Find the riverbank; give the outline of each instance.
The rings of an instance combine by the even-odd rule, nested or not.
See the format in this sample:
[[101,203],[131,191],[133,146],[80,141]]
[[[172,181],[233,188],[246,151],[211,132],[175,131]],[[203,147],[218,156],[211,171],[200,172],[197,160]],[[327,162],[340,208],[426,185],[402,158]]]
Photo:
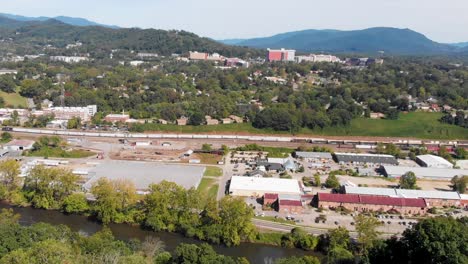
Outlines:
[[[49,223],[53,225],[66,225],[73,231],[91,235],[101,230],[103,225],[85,216],[75,215],[67,215],[55,210],[51,210],[35,209],[31,207],[15,207],[3,201],[0,204],[0,209],[5,208],[11,208],[16,213],[21,214],[20,224],[25,225],[29,225],[41,222]],[[227,247],[220,245],[212,245],[217,253],[234,257],[245,257],[252,263],[264,263],[265,260],[273,260],[286,257],[312,255],[323,259],[324,256],[320,253],[291,248],[284,248],[267,244],[255,243],[247,243],[243,242],[239,246],[231,247]],[[165,232],[156,232],[142,229],[141,227],[124,224],[109,224],[108,226],[118,240],[128,241],[134,239],[144,240],[147,236],[157,236],[165,243],[167,251],[173,251],[180,243],[201,244],[203,241],[185,237],[181,234]]]

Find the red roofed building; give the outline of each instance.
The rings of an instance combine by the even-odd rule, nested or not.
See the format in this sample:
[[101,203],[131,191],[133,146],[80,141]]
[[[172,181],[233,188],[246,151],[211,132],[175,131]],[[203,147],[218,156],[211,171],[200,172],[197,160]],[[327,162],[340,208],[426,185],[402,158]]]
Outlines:
[[318,193],[318,207],[334,209],[334,208],[341,207],[354,211],[366,212],[369,211],[380,211],[384,212],[391,211],[397,211],[403,214],[425,214],[427,207],[425,200],[420,198],[400,198],[371,195],[343,194],[338,194]]
[[264,209],[268,208],[272,208],[272,205],[277,202],[278,198],[278,194],[272,193],[265,193],[263,199],[263,207]]
[[278,202],[278,210],[280,213],[291,214],[302,214],[304,210],[304,209],[300,200],[288,200],[282,199],[280,198]]

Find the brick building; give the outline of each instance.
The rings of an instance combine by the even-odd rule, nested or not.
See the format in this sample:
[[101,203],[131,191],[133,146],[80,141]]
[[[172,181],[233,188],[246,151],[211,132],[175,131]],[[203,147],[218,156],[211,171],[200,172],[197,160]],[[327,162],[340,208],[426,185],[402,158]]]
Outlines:
[[294,61],[295,59],[295,50],[288,50],[282,49],[278,50],[272,49],[268,49],[267,60],[271,62],[276,61]]
[[265,193],[263,197],[263,207],[264,209],[268,208],[272,208],[273,205],[277,202],[278,198],[278,194],[270,193]]
[[400,213],[413,215],[418,214],[425,214],[427,207],[425,200],[421,198],[401,198],[371,195],[345,194],[318,193],[317,196],[318,208],[325,208],[334,209],[340,207],[353,211],[362,212],[367,212],[371,211],[376,212],[382,212],[395,211]]

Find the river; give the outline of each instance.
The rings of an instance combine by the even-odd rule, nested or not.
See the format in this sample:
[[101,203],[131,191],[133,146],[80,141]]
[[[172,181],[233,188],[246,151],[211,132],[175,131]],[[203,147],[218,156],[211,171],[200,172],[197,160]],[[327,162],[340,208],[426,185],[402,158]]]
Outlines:
[[[1,201],[0,208],[11,208],[17,213],[21,215],[20,224],[25,225],[29,225],[40,222],[48,223],[54,225],[62,224],[68,226],[71,230],[85,234],[90,235],[102,229],[102,224],[91,220],[84,216],[74,215],[67,215],[57,211],[49,211],[27,207],[23,208],[13,207]],[[252,264],[263,263],[268,264],[272,263],[274,259],[295,256],[301,256],[309,254],[317,254],[297,249],[288,249],[267,245],[248,243],[241,243],[241,245],[234,247],[226,247],[218,245],[212,245],[216,252],[224,255],[238,257],[246,257]],[[117,239],[127,241],[131,239],[138,239],[143,240],[148,236],[157,236],[165,243],[167,251],[172,251],[181,243],[191,243],[198,244],[203,243],[198,240],[187,238],[179,234],[164,232],[155,232],[142,229],[136,226],[132,226],[124,224],[110,224],[109,227]]]

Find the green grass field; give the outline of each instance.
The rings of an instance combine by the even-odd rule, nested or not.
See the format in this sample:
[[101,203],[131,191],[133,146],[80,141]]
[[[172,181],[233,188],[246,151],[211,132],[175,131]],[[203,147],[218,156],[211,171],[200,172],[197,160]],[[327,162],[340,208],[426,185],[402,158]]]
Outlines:
[[217,197],[217,193],[219,188],[219,183],[218,185],[217,180],[210,178],[202,178],[202,179],[197,189],[208,198],[215,198]]
[[31,151],[24,154],[27,156],[40,157],[44,157],[65,158],[84,158],[89,157],[95,155],[95,153],[90,151],[84,150],[75,150],[67,151],[63,149],[59,148],[42,148],[41,150],[37,151]]
[[323,130],[314,130],[309,132],[319,135],[338,136],[363,136],[386,137],[409,137],[425,139],[468,139],[468,129],[452,125],[445,124],[438,121],[443,115],[440,113],[432,113],[414,112],[416,113],[401,114],[399,120],[367,119],[361,118],[353,120],[350,126],[345,128],[327,128]]
[[5,106],[10,106],[15,107],[26,108],[27,106],[27,100],[26,98],[21,96],[18,92],[14,93],[8,93],[1,91],[0,92],[0,97],[2,97],[5,101]]
[[221,177],[223,173],[221,168],[212,166],[207,166],[204,175],[204,176]]
[[[314,136],[360,136],[383,137],[405,137],[425,139],[468,139],[468,129],[452,125],[445,124],[438,121],[442,115],[441,113],[412,112],[407,114],[401,114],[398,120],[371,119],[359,118],[352,121],[349,127],[328,127],[324,129],[313,129],[303,128],[295,135]],[[185,126],[152,124],[144,124],[145,131],[177,132],[182,133],[220,133],[243,134],[267,134],[290,135],[289,132],[276,131],[269,129],[256,129],[249,123],[241,124],[230,124],[211,126]]]

